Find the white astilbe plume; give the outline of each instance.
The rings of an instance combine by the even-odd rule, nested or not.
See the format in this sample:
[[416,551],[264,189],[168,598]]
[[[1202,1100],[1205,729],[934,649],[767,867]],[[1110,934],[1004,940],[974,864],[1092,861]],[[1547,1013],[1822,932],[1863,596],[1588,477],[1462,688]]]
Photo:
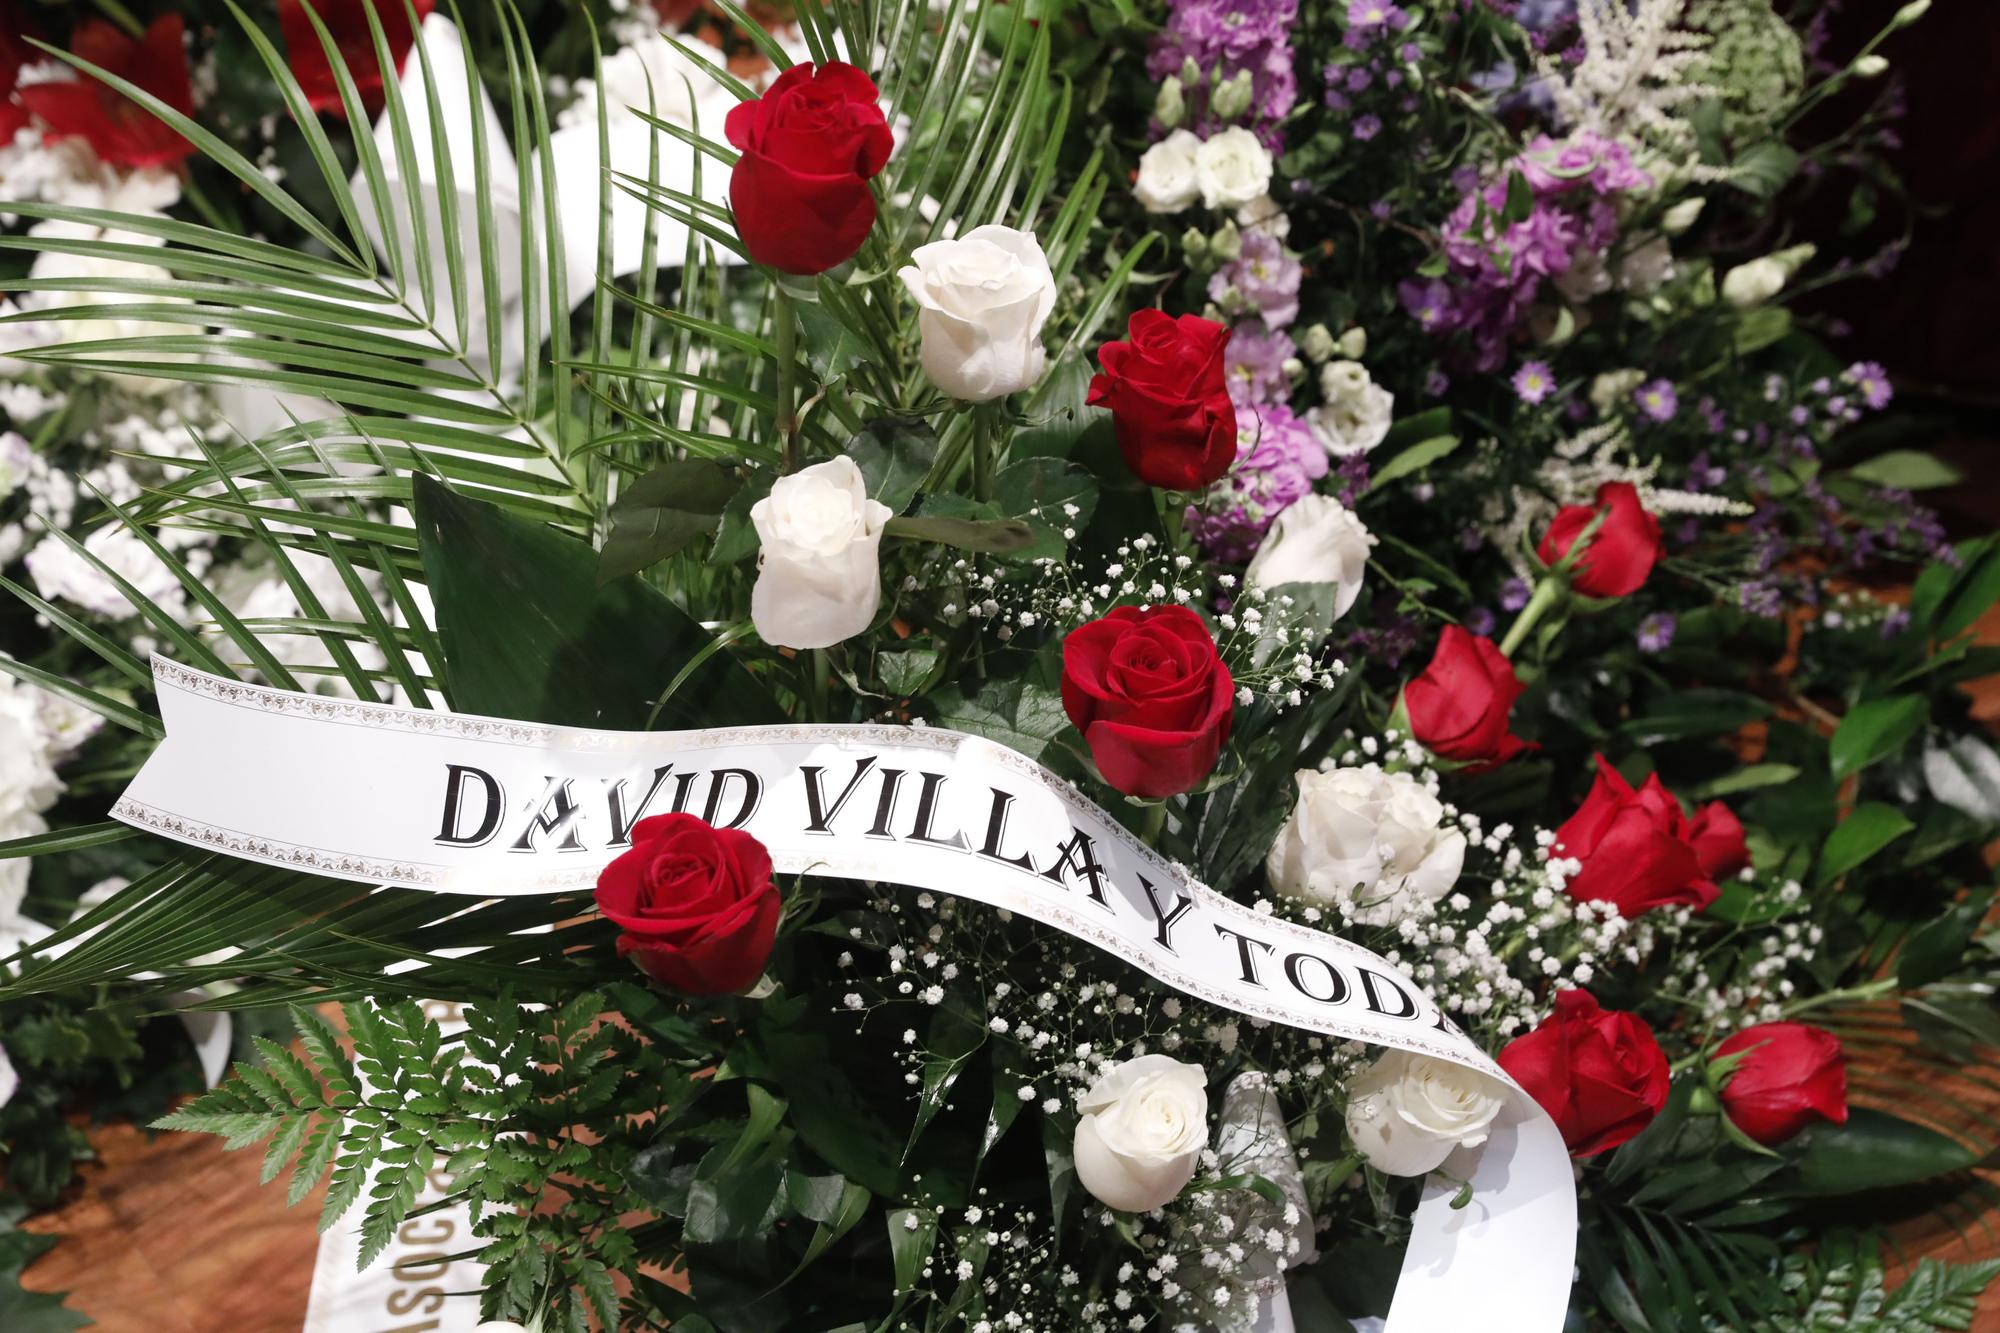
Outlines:
[[1722,496],[1653,485],[1661,465],[1659,458],[1643,462],[1630,452],[1630,441],[1623,424],[1615,421],[1598,424],[1557,443],[1538,469],[1534,486],[1511,486],[1504,500],[1497,496],[1486,503],[1484,532],[1522,578],[1532,583],[1537,573],[1525,554],[1562,506],[1592,502],[1602,484],[1620,481],[1634,485],[1645,508],[1656,515],[1747,516],[1755,511],[1752,505]]
[[1684,26],[1684,0],[1579,0],[1577,14],[1585,56],[1572,67],[1543,54],[1536,57],[1537,70],[1552,96],[1556,112],[1568,131],[1589,130],[1635,145],[1645,145],[1678,158],[1690,154],[1696,130],[1682,113],[1693,104],[1719,95],[1717,88],[1688,78],[1713,38]]

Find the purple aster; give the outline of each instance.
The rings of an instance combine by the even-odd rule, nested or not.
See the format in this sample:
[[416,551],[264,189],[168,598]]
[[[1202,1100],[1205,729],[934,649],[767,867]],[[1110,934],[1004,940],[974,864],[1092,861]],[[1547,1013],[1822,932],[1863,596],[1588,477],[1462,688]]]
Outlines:
[[1526,605],[1531,596],[1532,590],[1526,581],[1517,577],[1508,579],[1501,587],[1499,598],[1501,609],[1510,612],[1516,612]]
[[1533,405],[1541,403],[1554,391],[1555,383],[1550,367],[1544,362],[1537,360],[1523,362],[1512,378],[1511,383],[1518,398],[1526,404]]
[[1347,15],[1350,30],[1366,33],[1375,33],[1391,29],[1400,30],[1408,25],[1407,15],[1389,0],[1350,0]]
[[1466,614],[1461,623],[1466,630],[1477,636],[1486,637],[1491,635],[1496,625],[1496,618],[1491,608],[1481,607],[1473,607]]
[[1353,136],[1358,142],[1372,140],[1381,131],[1382,123],[1379,117],[1371,113],[1359,117],[1352,123],[1351,130]]
[[1643,415],[1654,422],[1664,423],[1673,419],[1678,409],[1678,401],[1674,385],[1662,377],[1641,385],[1634,392],[1634,400]]
[[1656,612],[1646,616],[1639,625],[1636,637],[1637,644],[1644,652],[1657,653],[1665,650],[1672,642],[1676,627],[1676,620],[1670,613]]
[[1780,594],[1776,585],[1766,580],[1741,585],[1739,592],[1739,602],[1744,611],[1763,618],[1774,619],[1780,614],[1781,606]]
[[1281,401],[1289,395],[1289,379],[1284,363],[1296,356],[1296,345],[1285,332],[1265,329],[1258,321],[1243,321],[1235,325],[1225,355],[1225,372],[1230,395],[1239,408]]
[[1290,325],[1297,318],[1302,268],[1297,258],[1287,252],[1282,244],[1267,232],[1253,231],[1243,236],[1238,258],[1222,266],[1210,279],[1208,293],[1211,299],[1228,307],[1232,291],[1237,301],[1260,316],[1266,326],[1275,329]]
[[1860,394],[1863,401],[1870,410],[1879,411],[1887,407],[1893,398],[1893,391],[1883,367],[1873,362],[1857,362],[1844,372],[1844,377]]

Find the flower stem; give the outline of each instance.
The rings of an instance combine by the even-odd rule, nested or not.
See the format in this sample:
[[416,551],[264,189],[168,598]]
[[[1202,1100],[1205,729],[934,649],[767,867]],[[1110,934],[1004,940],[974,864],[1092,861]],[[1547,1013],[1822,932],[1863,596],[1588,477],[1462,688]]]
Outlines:
[[1510,659],[1537,622],[1559,599],[1563,590],[1563,582],[1559,577],[1545,576],[1537,584],[1528,602],[1509,629],[1500,646],[1500,653]]
[[796,412],[797,394],[797,352],[798,320],[794,300],[780,285],[773,288],[775,347],[778,369],[776,401],[776,421],[783,447],[782,473],[788,475],[797,470],[799,425]]
[[984,502],[992,499],[996,459],[996,422],[993,409],[984,404],[973,408],[971,415],[972,439],[972,484],[974,501]]
[[1829,991],[1796,1001],[1784,1008],[1784,1017],[1790,1018],[1809,1010],[1850,1001],[1865,1001],[1877,999],[1895,992],[1898,987],[1897,979],[1892,976],[1878,978],[1852,987]]

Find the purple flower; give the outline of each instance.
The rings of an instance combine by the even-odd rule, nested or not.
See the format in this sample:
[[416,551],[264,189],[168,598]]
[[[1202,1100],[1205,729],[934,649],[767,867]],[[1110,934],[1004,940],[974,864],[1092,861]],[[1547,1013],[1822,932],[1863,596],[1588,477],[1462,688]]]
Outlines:
[[1188,509],[1188,531],[1214,559],[1232,563],[1248,562],[1279,513],[1313,490],[1313,483],[1328,474],[1329,462],[1325,450],[1309,427],[1280,402],[1239,409],[1239,455],[1228,476],[1211,488],[1199,507]]
[[1512,378],[1511,383],[1518,398],[1523,402],[1530,405],[1538,404],[1545,400],[1554,389],[1555,383],[1550,367],[1544,362],[1537,360],[1523,362]]
[[1371,140],[1380,132],[1382,125],[1380,118],[1373,114],[1365,114],[1352,122],[1351,131],[1353,136],[1358,142]]
[[1906,631],[1911,622],[1911,614],[1907,606],[1898,606],[1890,609],[1883,619],[1880,628],[1881,637],[1885,639],[1893,638]]
[[1297,258],[1289,254],[1278,240],[1267,232],[1253,231],[1243,236],[1238,258],[1222,266],[1211,278],[1208,289],[1209,298],[1228,308],[1233,292],[1235,301],[1260,316],[1267,327],[1277,329],[1290,325],[1297,317],[1302,269]]
[[[1202,69],[1217,72],[1217,83],[1247,72],[1252,84],[1252,124],[1269,149],[1282,148],[1282,120],[1298,100],[1290,35],[1297,16],[1297,0],[1170,0],[1168,21],[1149,52],[1146,71],[1156,82],[1180,70],[1189,59]],[[1208,80],[1187,90],[1193,131],[1205,136],[1222,124],[1207,107]]]
[[1883,367],[1873,362],[1858,362],[1847,368],[1843,376],[1860,394],[1869,410],[1880,411],[1887,407],[1893,398],[1893,391]]
[[1502,585],[1499,596],[1499,602],[1502,609],[1511,613],[1518,611],[1527,604],[1532,592],[1529,584],[1524,580],[1517,577],[1509,579]]
[[1781,606],[1780,594],[1776,585],[1766,580],[1741,585],[1739,592],[1739,604],[1744,611],[1763,618],[1774,619],[1780,614]]
[[1425,374],[1424,393],[1431,398],[1441,397],[1448,391],[1450,384],[1449,376],[1440,369],[1433,368]]
[[1350,30],[1366,33],[1375,33],[1391,29],[1400,30],[1408,25],[1407,15],[1389,0],[1351,0],[1346,13]]
[[1266,329],[1257,321],[1243,321],[1235,325],[1225,355],[1225,372],[1230,395],[1239,408],[1282,401],[1289,395],[1289,382],[1284,363],[1296,356],[1296,344],[1282,331]]
[[1678,409],[1678,401],[1674,385],[1663,377],[1640,385],[1634,392],[1634,400],[1644,416],[1655,422],[1664,423],[1673,419]]
[[1463,628],[1477,636],[1486,637],[1491,635],[1496,625],[1496,617],[1491,609],[1484,607],[1473,607],[1467,612],[1462,621]]
[[1647,615],[1640,623],[1636,637],[1637,644],[1644,652],[1657,653],[1665,650],[1672,642],[1676,627],[1675,617],[1662,611]]

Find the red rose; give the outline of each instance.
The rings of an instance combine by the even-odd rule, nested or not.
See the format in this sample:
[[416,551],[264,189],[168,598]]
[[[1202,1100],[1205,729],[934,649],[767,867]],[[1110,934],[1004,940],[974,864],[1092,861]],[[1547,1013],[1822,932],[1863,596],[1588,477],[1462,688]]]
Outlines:
[[1458,626],[1446,626],[1429,665],[1404,688],[1403,705],[1416,739],[1433,753],[1445,759],[1491,767],[1530,747],[1509,731],[1509,711],[1524,690],[1508,661],[1488,638],[1473,635]]
[[1587,991],[1569,990],[1558,993],[1554,1012],[1536,1029],[1510,1042],[1497,1056],[1498,1063],[1555,1121],[1573,1157],[1590,1156],[1623,1144],[1646,1127],[1666,1102],[1670,1084],[1669,1063],[1648,1026],[1633,1014],[1603,1010]]
[[1627,596],[1644,584],[1662,550],[1661,530],[1657,519],[1643,507],[1635,487],[1629,482],[1610,482],[1600,485],[1594,505],[1572,505],[1562,508],[1553,520],[1538,550],[1543,564],[1552,565],[1564,557],[1601,510],[1608,512],[1572,571],[1571,584],[1578,592],[1601,599]]
[[10,145],[16,133],[28,123],[28,113],[13,100],[21,67],[42,60],[42,53],[25,41],[31,31],[9,0],[0,0],[0,149]]
[[1720,801],[1713,801],[1698,809],[1689,826],[1689,839],[1706,877],[1713,880],[1736,873],[1751,863],[1743,826],[1730,809]]
[[781,906],[768,851],[757,839],[742,831],[714,828],[695,816],[677,813],[643,819],[632,830],[631,847],[602,870],[594,896],[601,912],[623,929],[616,948],[653,978],[695,995],[743,992],[759,979],[773,946]]
[[1199,616],[1183,606],[1158,606],[1145,610],[1123,606],[1070,632],[1064,640],[1061,692],[1066,713],[1086,741],[1100,773],[1110,785],[1134,797],[1161,798],[1192,790],[1211,772],[1231,729],[1234,685],[1229,671],[1219,658],[1212,635]]
[[1555,853],[1582,862],[1582,869],[1570,878],[1565,889],[1574,900],[1611,902],[1629,920],[1655,907],[1683,904],[1705,909],[1719,894],[1691,840],[1692,829],[1676,798],[1663,787],[1655,773],[1636,792],[1600,754],[1596,780],[1582,805],[1556,832]]
[[835,60],[817,68],[809,62],[784,71],[761,98],[737,104],[726,116],[725,135],[741,154],[731,177],[730,200],[738,231],[753,261],[790,274],[818,274],[856,255],[876,220],[877,208],[868,180],[883,170],[894,142],[878,102],[879,92],[867,73]]
[[1750,1139],[1767,1146],[1788,1140],[1804,1128],[1816,1116],[1841,1125],[1848,1119],[1844,1051],[1835,1036],[1821,1029],[1795,1022],[1775,1022],[1748,1027],[1727,1039],[1717,1049],[1717,1058],[1741,1054],[1741,1058],[1726,1075],[1719,1095],[1727,1115]]
[[1102,370],[1090,383],[1086,402],[1110,409],[1121,454],[1131,471],[1147,484],[1167,490],[1198,491],[1226,475],[1237,454],[1237,417],[1226,388],[1223,356],[1231,334],[1226,326],[1190,314],[1174,318],[1149,307],[1130,316],[1127,342],[1107,341],[1097,351]]
[[[384,106],[384,75],[378,62],[367,11],[374,8],[399,75],[416,36],[403,0],[278,0],[278,15],[290,68],[313,110],[345,115],[333,68],[305,9],[308,3],[331,35],[371,117]],[[431,13],[435,0],[413,0],[419,22]]]
[[[138,169],[174,165],[193,152],[193,144],[135,102],[81,70],[75,80],[43,82],[20,88],[16,95],[22,106],[46,123],[50,143],[72,135],[84,138],[99,158],[114,165]],[[154,20],[142,39],[133,39],[105,20],[91,19],[78,25],[71,36],[72,54],[131,83],[181,113],[192,117],[194,107],[180,15],[171,13]]]

